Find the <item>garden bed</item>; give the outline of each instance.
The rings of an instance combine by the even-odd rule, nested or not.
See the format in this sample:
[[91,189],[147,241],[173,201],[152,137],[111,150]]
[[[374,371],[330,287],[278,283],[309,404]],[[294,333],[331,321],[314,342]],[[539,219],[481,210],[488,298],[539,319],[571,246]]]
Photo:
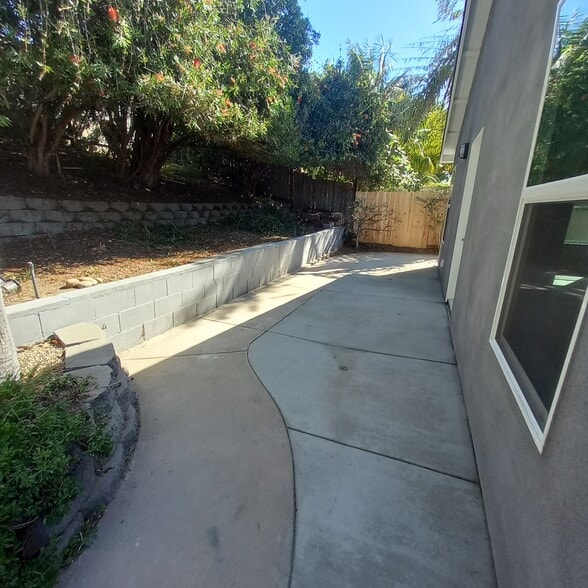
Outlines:
[[56,295],[68,290],[63,288],[67,279],[87,276],[99,278],[105,283],[186,264],[198,259],[202,259],[230,251],[269,242],[283,240],[291,235],[266,235],[225,226],[213,225],[190,229],[138,235],[131,234],[123,227],[113,231],[95,231],[63,234],[54,236],[20,240],[4,245],[0,271],[2,276],[15,278],[21,282],[22,288],[20,292],[4,295],[5,304],[10,305],[35,299],[31,277],[26,264],[31,260],[35,265],[36,275],[41,297]]

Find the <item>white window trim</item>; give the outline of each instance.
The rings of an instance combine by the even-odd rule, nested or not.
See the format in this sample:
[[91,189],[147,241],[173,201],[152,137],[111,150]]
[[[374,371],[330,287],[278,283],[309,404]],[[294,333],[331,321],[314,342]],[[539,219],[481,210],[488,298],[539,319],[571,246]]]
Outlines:
[[497,340],[498,330],[510,277],[512,272],[517,243],[519,239],[525,206],[530,204],[575,201],[582,200],[588,202],[588,175],[586,175],[555,182],[524,188],[517,213],[514,230],[509,249],[506,266],[500,290],[489,341],[492,349],[504,374],[540,454],[543,450],[561,392],[588,304],[588,289],[585,294],[560,375],[553,401],[550,408],[544,429],[541,429],[521,388]]
[[[588,305],[588,289],[586,292],[583,301],[562,368],[552,403],[543,430],[538,423],[522,389],[505,356],[497,340],[498,329],[503,310],[505,297],[512,272],[516,249],[520,235],[525,206],[534,203],[550,203],[582,200],[588,202],[588,174],[558,181],[523,188],[514,227],[490,335],[489,343],[503,372],[539,452],[542,453],[550,429],[579,333]],[[552,56],[555,45],[560,12],[565,0],[558,2],[552,40],[549,52],[541,102],[538,112],[525,178],[525,187],[528,182],[546,94],[552,63]]]

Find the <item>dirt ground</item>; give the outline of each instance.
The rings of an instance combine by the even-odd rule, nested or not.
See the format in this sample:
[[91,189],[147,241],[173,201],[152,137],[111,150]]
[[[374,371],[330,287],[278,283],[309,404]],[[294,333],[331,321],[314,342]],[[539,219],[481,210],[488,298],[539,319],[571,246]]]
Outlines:
[[58,343],[56,339],[52,339],[28,346],[23,346],[18,348],[18,358],[22,374],[26,375],[39,370],[47,370],[57,375],[63,373],[65,368],[64,351],[63,347]]
[[280,236],[268,237],[259,234],[222,226],[212,225],[195,228],[190,232],[191,242],[153,246],[147,243],[131,242],[119,237],[112,231],[91,231],[16,241],[2,246],[0,262],[0,274],[5,278],[15,278],[21,282],[22,288],[18,293],[4,295],[5,304],[10,305],[35,299],[32,281],[27,265],[29,261],[34,263],[36,277],[41,297],[56,295],[69,290],[63,288],[67,279],[87,276],[101,279],[106,283],[184,264],[225,252],[285,238]]
[[433,248],[425,249],[398,247],[390,245],[372,244],[360,243],[359,249],[347,243],[343,248],[337,251],[336,255],[349,255],[355,253],[379,252],[398,253],[404,253],[421,254],[434,255],[438,254],[438,249]]

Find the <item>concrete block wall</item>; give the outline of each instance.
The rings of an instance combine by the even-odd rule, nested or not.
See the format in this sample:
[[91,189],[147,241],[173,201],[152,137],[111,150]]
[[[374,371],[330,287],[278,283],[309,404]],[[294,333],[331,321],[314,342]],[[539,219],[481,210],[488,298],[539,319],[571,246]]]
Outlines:
[[177,226],[189,226],[204,225],[225,216],[239,212],[252,211],[257,205],[253,203],[193,203],[117,202],[62,200],[0,196],[0,243],[23,237],[33,237],[70,231],[111,229],[118,223],[131,221],[146,224],[159,224],[171,222]]
[[188,322],[233,299],[249,292],[279,277],[313,263],[339,249],[343,242],[343,228],[332,228],[289,240],[257,246],[173,268],[19,304],[8,307],[7,312],[16,344],[25,345],[43,340],[52,335],[56,329],[80,322],[92,322],[99,326],[119,352],[181,324]]

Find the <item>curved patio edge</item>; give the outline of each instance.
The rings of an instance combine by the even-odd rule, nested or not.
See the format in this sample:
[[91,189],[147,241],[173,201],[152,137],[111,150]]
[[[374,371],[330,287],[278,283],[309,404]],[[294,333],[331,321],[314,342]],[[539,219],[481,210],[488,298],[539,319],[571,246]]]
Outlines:
[[142,431],[128,475],[100,523],[95,543],[61,576],[59,586],[154,586],[173,585],[212,586],[288,586],[291,569],[294,521],[293,465],[287,431],[277,407],[248,364],[245,351],[227,350],[212,354],[180,354],[154,358],[142,345],[136,353],[128,353],[123,360],[134,381],[142,406]]

